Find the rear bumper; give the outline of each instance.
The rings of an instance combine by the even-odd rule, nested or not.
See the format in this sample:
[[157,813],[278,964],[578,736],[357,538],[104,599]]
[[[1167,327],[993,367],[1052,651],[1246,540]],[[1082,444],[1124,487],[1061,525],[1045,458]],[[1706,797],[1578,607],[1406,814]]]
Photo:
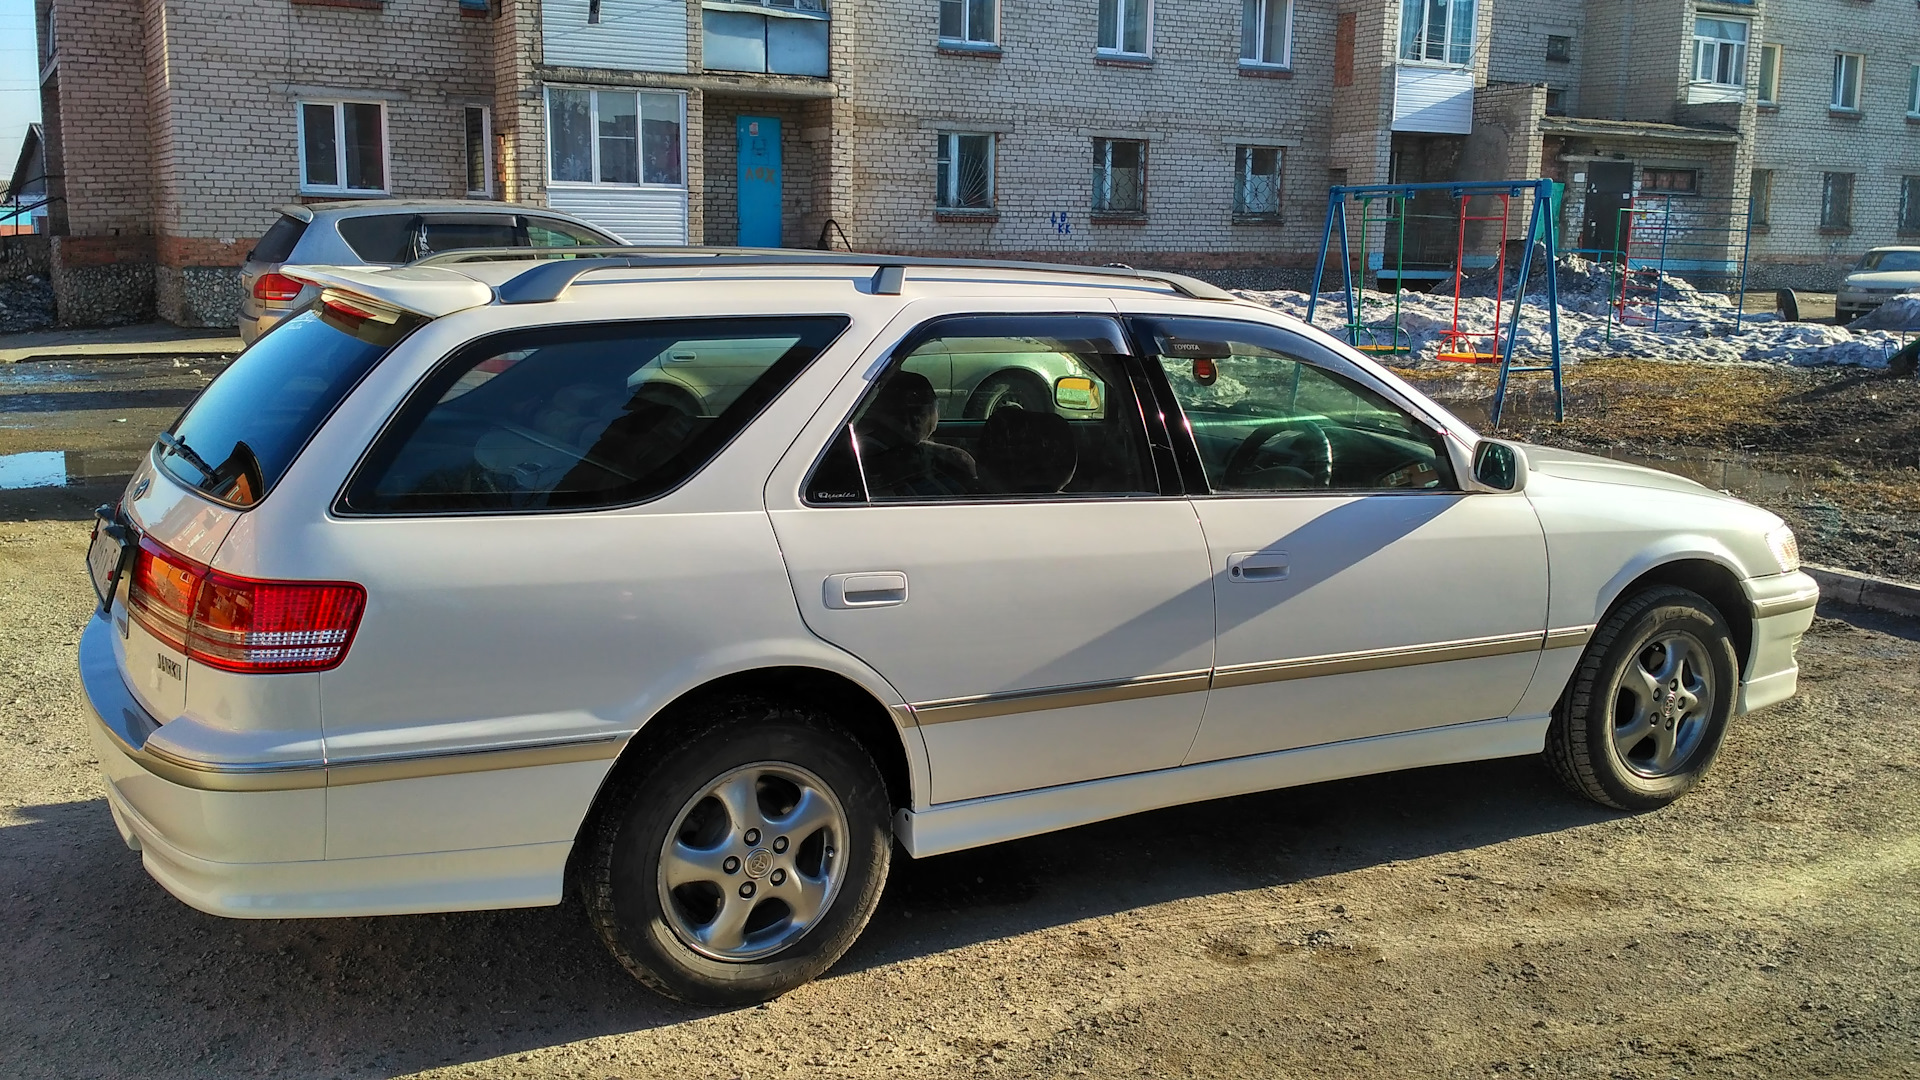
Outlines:
[[1750,712],[1792,697],[1797,691],[1797,647],[1814,617],[1819,595],[1819,585],[1803,571],[1746,580],[1744,584],[1753,614],[1753,632],[1738,704],[1739,713]]
[[570,840],[326,860],[327,778],[322,770],[303,770],[297,777],[278,767],[263,774],[182,762],[145,745],[156,726],[123,683],[113,654],[111,622],[97,615],[83,631],[79,651],[82,680],[93,714],[91,737],[106,784],[109,805],[121,837],[141,855],[147,872],[178,899],[202,911],[226,917],[263,918],[375,915],[549,905],[559,901]]

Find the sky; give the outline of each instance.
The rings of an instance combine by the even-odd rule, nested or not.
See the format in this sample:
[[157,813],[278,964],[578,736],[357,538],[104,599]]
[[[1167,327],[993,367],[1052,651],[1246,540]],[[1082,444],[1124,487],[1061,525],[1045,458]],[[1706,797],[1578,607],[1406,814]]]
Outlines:
[[0,190],[11,172],[28,125],[40,119],[40,109],[33,0],[0,0]]

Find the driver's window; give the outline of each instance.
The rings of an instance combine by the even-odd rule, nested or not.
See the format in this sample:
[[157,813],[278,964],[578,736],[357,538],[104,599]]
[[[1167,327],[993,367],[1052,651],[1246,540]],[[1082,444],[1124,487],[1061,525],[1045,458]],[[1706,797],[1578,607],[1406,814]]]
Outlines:
[[1378,393],[1349,378],[1289,354],[1284,333],[1260,325],[1199,320],[1155,320],[1146,336],[1190,427],[1209,489],[1224,493],[1330,490],[1352,491],[1441,489],[1453,487],[1450,466],[1437,435]]

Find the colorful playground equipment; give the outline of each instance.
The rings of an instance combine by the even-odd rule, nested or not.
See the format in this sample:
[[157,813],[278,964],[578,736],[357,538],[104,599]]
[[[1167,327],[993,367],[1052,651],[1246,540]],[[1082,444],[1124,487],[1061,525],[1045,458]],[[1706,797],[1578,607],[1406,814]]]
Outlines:
[[1695,195],[1650,194],[1633,196],[1628,206],[1619,209],[1612,248],[1573,250],[1606,267],[1612,283],[1607,338],[1610,342],[1615,327],[1659,329],[1663,321],[1662,296],[1672,275],[1723,293],[1733,302],[1735,330],[1743,328],[1753,221],[1753,201]]
[[[1511,374],[1551,373],[1557,419],[1565,419],[1557,274],[1553,273],[1559,254],[1553,209],[1553,181],[1544,178],[1524,181],[1419,183],[1330,187],[1326,222],[1307,312],[1308,322],[1313,321],[1337,225],[1348,340],[1354,347],[1373,354],[1410,352],[1411,339],[1401,324],[1399,295],[1405,279],[1406,227],[1409,205],[1423,192],[1444,192],[1452,199],[1458,220],[1453,272],[1455,301],[1452,326],[1442,334],[1441,358],[1461,362],[1499,362],[1501,371],[1489,418],[1498,426]],[[1390,331],[1367,321],[1365,288],[1356,296],[1348,203],[1360,204],[1361,258],[1372,264],[1370,224],[1386,225],[1397,221],[1399,232],[1393,317]],[[1466,273],[1468,223],[1500,221],[1494,319],[1486,330],[1463,329],[1460,304]],[[1545,360],[1515,362],[1514,347],[1518,336],[1536,244],[1544,246],[1549,355]],[[1526,241],[1510,306],[1505,301],[1506,255],[1514,200],[1530,196]],[[1480,196],[1499,203],[1499,214],[1471,214],[1471,201]],[[1385,203],[1388,213],[1379,216],[1370,213],[1375,202]]]

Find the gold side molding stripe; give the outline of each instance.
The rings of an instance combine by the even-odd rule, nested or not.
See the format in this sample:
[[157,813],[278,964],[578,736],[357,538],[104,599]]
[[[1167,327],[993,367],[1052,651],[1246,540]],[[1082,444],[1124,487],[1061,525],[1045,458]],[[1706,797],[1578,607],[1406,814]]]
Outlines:
[[920,725],[927,725],[1037,711],[1050,710],[1204,691],[1209,688],[1209,671],[1201,669],[1123,680],[926,702],[909,706]]
[[1542,647],[1543,635],[1540,631],[1412,646],[1396,647],[1242,665],[1218,669],[1212,682],[1215,688],[1230,688],[1339,674],[1344,674],[1538,651]]
[[1751,606],[1756,619],[1781,615],[1816,607],[1820,597],[1820,590],[1816,586],[1794,594],[1751,601]]
[[149,772],[172,783],[198,790],[229,792],[286,791],[600,760],[615,759],[628,734],[623,733],[560,741],[489,748],[398,754],[333,762],[304,761],[259,763],[207,762],[178,755],[156,746],[130,747],[108,728],[129,756]]
[[1549,649],[1576,647],[1584,647],[1591,637],[1596,625],[1590,625],[1551,629],[1547,631],[1544,648]]

